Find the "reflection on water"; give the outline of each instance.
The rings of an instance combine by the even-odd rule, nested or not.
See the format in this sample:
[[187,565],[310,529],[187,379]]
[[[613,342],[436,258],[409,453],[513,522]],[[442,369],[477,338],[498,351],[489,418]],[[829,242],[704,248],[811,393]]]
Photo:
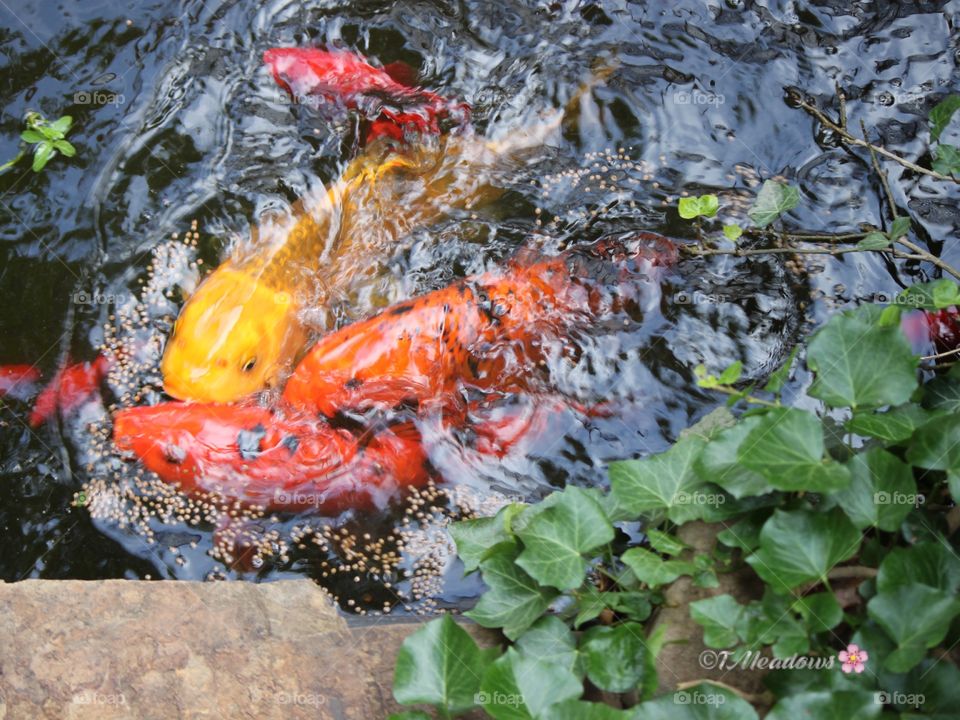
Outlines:
[[[624,230],[648,229],[685,239],[694,232],[670,210],[682,193],[719,192],[723,207],[741,211],[760,179],[781,175],[802,187],[802,203],[789,220],[804,229],[840,231],[879,220],[878,197],[864,157],[850,155],[815,133],[810,119],[783,102],[786,87],[798,87],[828,108],[838,82],[849,97],[850,121],[908,154],[923,153],[927,112],[942,94],[956,87],[955,19],[950,4],[826,2],[801,10],[793,3],[489,3],[203,2],[185,0],[126,9],[110,3],[24,3],[2,12],[0,94],[4,104],[0,159],[15,155],[21,119],[28,109],[75,117],[76,159],[55,158],[43,174],[16,171],[0,176],[0,363],[36,362],[48,377],[63,358],[90,359],[104,342],[134,348],[122,372],[114,375],[109,401],[123,405],[157,401],[159,351],[184,293],[264,222],[285,222],[301,197],[321,194],[358,150],[357,130],[350,116],[322,117],[308,105],[291,105],[262,66],[262,52],[273,46],[344,46],[386,63],[402,60],[418,70],[423,85],[470,103],[478,133],[500,140],[568,103],[596,67],[616,56],[619,69],[584,98],[560,141],[504,177],[504,194],[481,209],[458,209],[406,234],[396,247],[377,250],[377,281],[332,306],[333,322],[341,325],[389,301],[421,294],[496,265],[529,241],[548,253]],[[683,262],[669,272],[642,322],[593,329],[570,338],[578,354],[557,376],[564,393],[607,397],[619,412],[584,423],[561,419],[548,433],[556,441],[496,462],[469,463],[449,443],[437,442],[432,459],[449,483],[386,515],[343,519],[343,527],[281,515],[228,523],[213,515],[192,526],[166,504],[132,506],[109,492],[138,473],[113,455],[106,441],[110,418],[95,403],[64,423],[31,434],[23,424],[27,407],[10,400],[2,411],[0,438],[1,577],[314,577],[359,607],[382,609],[397,585],[433,594],[450,550],[430,519],[464,506],[538,496],[563,483],[603,484],[608,460],[658,451],[718,400],[695,389],[691,369],[701,361],[716,370],[739,358],[759,378],[778,365],[809,324],[841,304],[892,291],[908,280],[875,256],[810,262],[799,276],[778,259],[714,258]],[[889,167],[895,201],[920,219],[919,236],[935,248],[958,229],[955,191]],[[274,558],[242,573],[207,556],[216,538],[232,546],[269,546]],[[476,592],[475,586],[451,581],[439,593],[443,602]],[[85,482],[98,512],[70,505]]]

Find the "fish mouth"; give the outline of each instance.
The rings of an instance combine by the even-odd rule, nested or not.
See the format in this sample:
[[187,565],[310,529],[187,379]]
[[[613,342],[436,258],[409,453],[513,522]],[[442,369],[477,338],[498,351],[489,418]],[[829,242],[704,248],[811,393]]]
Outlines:
[[176,400],[184,401],[200,399],[196,392],[191,392],[186,389],[182,385],[178,385],[177,382],[165,377],[163,383],[163,389],[166,394]]

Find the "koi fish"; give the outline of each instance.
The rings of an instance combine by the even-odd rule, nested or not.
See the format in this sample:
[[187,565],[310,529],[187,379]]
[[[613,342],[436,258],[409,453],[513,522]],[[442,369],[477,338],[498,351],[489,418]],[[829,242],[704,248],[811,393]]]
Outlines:
[[[393,306],[375,316],[325,335],[309,350],[287,382],[282,398],[291,405],[331,417],[345,409],[449,402],[463,386],[501,393],[529,392],[543,363],[549,339],[563,339],[574,326],[586,327],[618,308],[637,286],[637,280],[676,260],[676,247],[670,240],[652,233],[637,233],[627,239],[603,240],[592,247],[530,262],[522,257],[503,269],[462,280],[445,288]],[[612,275],[622,284],[613,290],[608,286]]]
[[40,372],[33,365],[20,364],[0,366],[0,397],[9,396],[21,400],[25,400],[35,392],[35,385],[41,377]]
[[[309,332],[299,313],[306,306],[323,306],[350,292],[351,284],[366,278],[398,237],[412,228],[429,223],[455,207],[474,206],[488,191],[485,177],[464,176],[460,182],[451,174],[458,169],[440,158],[463,155],[445,143],[432,149],[410,147],[405,153],[387,138],[379,138],[351,163],[321,201],[308,209],[309,200],[298,204],[293,221],[274,227],[261,226],[252,237],[253,253],[237,253],[204,280],[180,312],[160,365],[166,392],[175,398],[214,402],[234,401],[282,382],[309,341]],[[350,98],[357,64],[340,55],[339,71],[347,74],[337,81],[336,68],[326,70],[324,90],[344,86]],[[289,50],[267,52],[279,76],[281,64],[289,70]],[[448,199],[438,197],[442,190],[453,190]],[[398,86],[380,83],[379,87],[396,91]]]
[[36,428],[53,418],[59,413],[65,415],[97,394],[111,367],[111,362],[106,356],[100,355],[93,361],[73,364],[59,370],[37,397],[29,418],[30,427]]
[[454,115],[459,124],[464,125],[469,120],[469,105],[444,98],[434,92],[410,85],[413,74],[405,65],[398,63],[379,69],[369,64],[364,58],[350,52],[295,48],[275,48],[264,52],[264,61],[272,73],[276,82],[296,100],[324,101],[332,104],[341,103],[350,110],[359,110],[372,123],[367,141],[383,135],[402,141],[405,128],[410,127],[421,133],[440,134],[440,120]]
[[332,515],[349,508],[367,509],[382,508],[403,488],[425,485],[431,475],[419,432],[409,423],[390,426],[357,436],[317,418],[294,412],[289,414],[252,405],[225,405],[190,403],[165,403],[154,406],[133,407],[119,411],[114,418],[114,442],[121,451],[134,453],[146,467],[188,495],[214,495],[269,510],[316,511]]
[[[293,221],[254,234],[255,253],[231,258],[206,278],[182,309],[165,350],[161,366],[165,391],[176,399],[212,402],[236,401],[267,388],[280,386],[308,345],[311,333],[302,318],[304,308],[322,308],[348,298],[380,271],[378,265],[396,239],[459,208],[471,209],[495,200],[503,191],[498,178],[510,173],[524,150],[539,147],[560,128],[567,109],[530,128],[518,129],[502,141],[488,141],[468,133],[444,134],[432,145],[399,146],[382,136],[369,144],[317,206],[305,211],[306,202],[298,205]],[[276,74],[294,91],[338,92],[355,100],[363,91],[400,92],[396,84],[360,68],[360,60],[340,58],[316,69],[296,51],[267,51]],[[424,91],[406,88],[404,98],[440,112],[439,99]],[[578,98],[610,71],[606,69],[577,93]]]

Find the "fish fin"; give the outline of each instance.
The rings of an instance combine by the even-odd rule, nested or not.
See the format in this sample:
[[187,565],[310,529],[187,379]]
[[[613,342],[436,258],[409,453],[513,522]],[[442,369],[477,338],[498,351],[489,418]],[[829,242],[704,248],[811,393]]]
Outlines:
[[412,421],[406,421],[399,424],[393,425],[389,427],[389,431],[395,436],[403,440],[414,442],[422,442],[422,436],[420,432]]

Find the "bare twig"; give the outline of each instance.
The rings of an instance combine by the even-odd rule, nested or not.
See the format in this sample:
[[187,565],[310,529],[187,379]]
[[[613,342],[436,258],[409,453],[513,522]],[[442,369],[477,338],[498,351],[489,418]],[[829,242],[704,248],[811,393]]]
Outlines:
[[[841,242],[851,240],[858,240],[863,238],[870,233],[866,232],[842,233],[838,234],[822,233],[797,233],[785,232],[782,236],[789,240],[830,242]],[[744,235],[752,237],[762,237],[767,235],[768,231],[758,228],[747,228],[742,231]]]
[[839,135],[848,144],[871,149],[877,153],[915,172],[942,180],[960,184],[960,179],[937,172],[920,166],[882,147],[850,134],[846,128],[831,120],[818,108],[800,97],[797,104],[826,127]]
[[955,349],[931,355],[923,356],[920,357],[921,360],[934,360],[955,355],[960,354],[960,348],[955,348]]
[[[896,218],[897,214],[895,201],[886,174],[882,169],[879,163],[875,149],[871,146],[869,149],[872,165],[880,180],[885,192],[891,217],[891,220]],[[868,137],[865,124],[861,119],[860,124],[864,138]]]
[[937,256],[930,253],[909,240],[905,237],[901,237],[895,241],[907,248],[917,255],[922,257],[923,260],[930,262],[955,278],[960,280],[960,272]]
[[[846,98],[839,84],[835,84],[835,89],[839,104],[839,127],[846,132],[847,125],[846,104]],[[864,137],[866,137],[866,133],[864,133]]]

